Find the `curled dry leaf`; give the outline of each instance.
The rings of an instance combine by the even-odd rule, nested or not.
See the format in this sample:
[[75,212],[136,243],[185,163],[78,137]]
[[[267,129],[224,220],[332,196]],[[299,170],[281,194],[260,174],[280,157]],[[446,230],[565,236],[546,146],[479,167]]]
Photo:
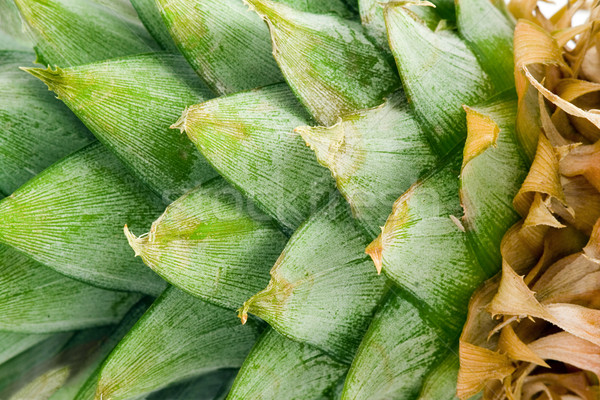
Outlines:
[[459,398],[466,399],[483,391],[484,400],[597,399],[599,394],[598,379],[600,375],[600,209],[600,102],[598,76],[598,36],[599,5],[593,5],[585,25],[569,27],[573,14],[583,6],[583,2],[569,3],[550,18],[545,18],[537,9],[535,2],[512,1],[509,10],[521,12],[514,36],[516,85],[519,101],[516,125],[521,143],[532,159],[531,168],[513,204],[522,219],[505,234],[501,247],[503,262],[501,274],[493,278],[474,294],[469,307],[469,315],[461,336],[459,353],[460,359],[457,392]]

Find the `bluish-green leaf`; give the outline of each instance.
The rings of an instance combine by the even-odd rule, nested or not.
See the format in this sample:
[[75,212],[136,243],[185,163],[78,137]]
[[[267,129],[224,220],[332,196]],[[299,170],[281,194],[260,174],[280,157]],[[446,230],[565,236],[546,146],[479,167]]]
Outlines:
[[118,292],[97,288],[62,275],[7,246],[0,245],[0,329],[19,332],[42,333],[73,330],[109,324],[118,322],[132,305],[139,299],[139,295],[125,292]]
[[4,398],[8,399],[11,393],[16,391],[30,379],[43,370],[44,367],[51,361],[53,357],[59,353],[73,336],[74,332],[56,333],[43,341],[12,358],[6,362],[0,365],[0,398]]
[[175,382],[222,368],[237,368],[241,365],[259,334],[260,326],[254,321],[250,321],[249,326],[242,326],[233,311],[211,305],[171,287],[167,289],[118,345],[103,365],[98,384],[96,399],[109,399],[114,400],[127,399],[157,390]]
[[162,216],[153,223],[149,233],[136,238],[126,229],[130,245],[146,264],[165,279],[183,290],[208,302],[234,310],[240,307],[246,299],[264,287],[269,281],[269,271],[285,245],[287,239],[273,220],[256,209],[235,189],[219,177],[192,191],[170,205]]
[[146,28],[158,44],[165,50],[177,54],[178,50],[171,36],[167,27],[164,22],[156,0],[131,0],[131,3],[140,19]]
[[384,290],[386,279],[373,273],[373,265],[364,252],[369,239],[356,224],[345,201],[339,196],[335,196],[333,201],[314,214],[294,233],[271,272],[271,280],[266,288],[248,300],[241,311],[242,321],[248,312],[257,315],[286,337],[312,345],[343,361],[351,361]]
[[[158,0],[157,3],[165,23],[179,49],[203,80],[218,94],[228,94],[283,81],[283,77],[272,55],[272,49],[268,29],[257,15],[250,13],[241,0]],[[335,13],[344,17],[352,15],[342,0],[278,0],[300,10],[318,13]]]
[[348,366],[333,359],[322,352],[304,343],[299,343],[285,338],[272,329],[268,329],[256,343],[241,368],[235,381],[227,400],[277,400],[281,399],[295,400],[331,398],[337,382],[346,373]]
[[369,40],[359,24],[331,15],[320,15],[298,11],[288,6],[268,0],[245,0],[269,25],[273,46],[274,55],[286,80],[294,92],[317,121],[324,125],[333,125],[339,117],[349,112],[376,106],[382,103],[385,97],[397,89],[400,84],[396,71],[385,53]]
[[347,376],[342,398],[344,400],[353,400],[414,399],[419,392],[429,370],[437,364],[447,349],[447,340],[442,330],[428,321],[414,305],[403,299],[403,293],[392,292],[374,318],[363,340]]
[[159,53],[127,57],[65,69],[26,69],[40,79],[63,100],[94,134],[130,168],[133,174],[163,198],[165,202],[173,201],[187,191],[217,175],[188,139],[169,128],[186,106],[203,101],[211,97],[210,92],[200,82],[181,56]]
[[497,8],[489,0],[458,0],[456,9],[458,30],[478,59],[483,69],[487,72],[497,91],[512,89],[514,85],[513,34],[514,24]]
[[68,276],[106,288],[137,291],[153,294],[161,293],[166,283],[139,260],[134,259],[132,251],[122,233],[122,225],[127,224],[136,230],[148,226],[162,211],[162,202],[133,178],[122,164],[101,144],[93,144],[54,164],[9,196],[0,202],[0,241],[27,254],[36,260]]
[[335,189],[333,180],[328,170],[318,164],[313,153],[304,143],[300,135],[293,132],[295,127],[309,123],[310,119],[287,86],[283,83],[216,99],[188,108],[174,126],[185,132],[212,165],[230,182],[268,214],[280,222],[283,227],[292,232],[315,211],[320,201]]
[[456,338],[465,320],[468,301],[474,289],[486,278],[469,246],[459,219],[463,213],[459,199],[459,185],[458,178],[460,157],[454,156],[443,169],[436,171],[429,177],[417,183],[398,199],[379,237],[369,248],[369,252],[385,273],[392,280],[415,295],[419,300],[425,316],[431,319],[444,328],[450,338]]
[[0,0],[0,50],[14,50],[31,52],[33,49],[33,45],[30,40],[22,25],[22,21],[18,10],[13,0]]
[[385,10],[385,18],[389,36],[390,45],[398,67],[404,88],[425,131],[428,135],[435,151],[441,155],[447,154],[466,137],[465,113],[462,108],[462,104],[472,104],[491,95],[493,91],[488,77],[479,65],[476,56],[459,37],[449,29],[440,29],[433,31],[414,14],[408,11],[402,3],[389,3]]
[[[122,319],[118,325],[114,325],[107,329],[105,337],[103,337],[101,342],[91,351],[87,352],[80,352],[76,355],[81,359],[74,361],[80,361],[76,368],[71,368],[68,381],[57,391],[48,400],[93,400],[97,381],[101,364],[123,337],[132,327],[148,308],[152,302],[152,298],[145,297],[133,306]],[[87,392],[87,396],[79,396]]]
[[152,51],[158,49],[158,45],[153,40],[139,21],[132,20],[132,17],[116,13],[114,9],[91,0],[14,0],[18,7],[27,25],[34,43],[39,62],[45,65],[57,65],[61,67],[74,66],[115,57]]
[[433,154],[426,137],[410,109],[406,99],[402,93],[396,93],[381,106],[348,114],[332,127],[300,127],[296,129],[315,152],[320,163],[330,169],[336,180],[337,186],[352,208],[353,214],[368,230],[374,239],[380,232],[380,228],[385,222],[395,200],[416,181],[437,164],[438,158]]
[[51,334],[35,334],[4,331],[0,331],[0,365],[1,365],[16,356],[41,342],[51,337]]
[[34,55],[28,52],[0,51],[0,92],[4,93],[0,98],[0,192],[9,195],[21,185],[57,160],[94,141],[93,136],[65,106],[46,90],[43,84],[19,69],[20,66],[27,65],[33,61]]

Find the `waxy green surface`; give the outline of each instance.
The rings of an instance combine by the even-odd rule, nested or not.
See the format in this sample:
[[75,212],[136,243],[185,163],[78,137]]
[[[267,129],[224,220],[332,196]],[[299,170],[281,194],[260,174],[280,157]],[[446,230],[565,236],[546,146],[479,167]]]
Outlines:
[[434,31],[416,16],[399,3],[392,3],[385,8],[385,19],[389,37],[390,46],[398,67],[404,88],[418,118],[434,149],[440,155],[447,154],[464,140],[466,133],[465,113],[461,105],[477,103],[493,94],[492,86],[487,75],[479,64],[472,50],[461,40],[457,34],[447,27],[439,27]]
[[91,286],[64,276],[7,246],[0,245],[0,330],[33,333],[42,333],[66,331],[110,324],[118,322],[132,305],[141,297],[132,293],[111,291]]
[[310,147],[314,150],[319,163],[330,169],[339,189],[350,205],[354,216],[368,231],[372,238],[377,236],[385,222],[395,200],[418,179],[435,167],[439,160],[430,147],[426,137],[416,120],[404,95],[400,92],[393,95],[383,104],[375,108],[358,111],[344,116],[338,123],[331,127],[300,127],[296,129]]
[[347,113],[381,104],[386,96],[399,88],[400,82],[390,58],[366,36],[360,24],[331,15],[321,15],[298,11],[288,6],[268,0],[246,0],[250,7],[268,23],[271,35],[274,56],[286,80],[294,92],[315,119],[321,124],[328,126],[334,124],[338,118]]
[[162,53],[155,53],[127,57],[65,69],[28,69],[27,71],[41,80],[77,115],[106,147],[115,153],[123,163],[129,167],[132,173],[168,203],[172,201],[201,183],[213,178],[216,174],[189,140],[168,127],[179,117],[184,107],[206,100],[212,96],[208,89],[202,84],[181,56]]
[[334,182],[329,171],[318,164],[312,151],[307,147],[298,133],[294,133],[294,128],[311,122],[310,118],[285,84],[279,84],[220,98],[189,107],[174,126],[185,132],[216,170],[270,216],[277,220],[288,233],[292,232],[313,213],[329,194],[335,191]]
[[287,240],[274,221],[257,209],[236,190],[219,177],[191,191],[170,205],[162,216],[153,223],[149,233],[139,237],[129,236],[130,245],[147,265],[169,282],[190,294],[217,305],[234,310],[240,307],[246,299],[262,289],[268,282],[270,269],[283,249]]
[[110,355],[103,365],[99,378],[96,398],[116,400],[134,397],[162,388],[172,383],[223,368],[235,368],[240,367],[262,329],[255,321],[251,321],[245,326],[241,325],[234,312],[211,305],[171,287],[167,289],[129,332]]
[[[417,95],[427,78],[418,82],[407,78],[416,76],[417,65],[402,58],[420,57],[404,50],[400,53],[393,43],[407,46],[429,40],[435,44],[456,42],[455,34],[427,31],[424,25],[408,30],[398,28],[405,24],[412,26],[414,22],[399,6],[391,5],[386,15],[392,48],[395,53],[406,90],[418,115],[426,110],[431,121],[457,118],[463,111],[451,112],[466,103],[495,121],[500,130],[497,142],[480,150],[476,157],[466,160],[461,172],[461,159],[452,145],[466,136],[466,119],[431,141],[434,150],[455,160],[441,169],[433,170],[428,177],[416,183],[397,203],[397,213],[390,216],[382,238],[382,267],[387,276],[408,291],[427,326],[437,327],[439,342],[432,342],[428,348],[446,359],[435,363],[420,375],[424,386],[410,394],[400,385],[401,379],[393,380],[389,377],[422,366],[421,360],[393,363],[386,377],[372,377],[372,371],[380,367],[381,362],[377,352],[391,355],[402,340],[397,318],[386,316],[386,306],[377,314],[381,322],[372,324],[364,338],[378,337],[386,339],[373,345],[365,338],[353,363],[345,389],[345,398],[384,398],[394,392],[394,398],[444,399],[453,399],[456,368],[451,354],[464,319],[468,300],[473,290],[481,281],[495,272],[500,265],[493,255],[499,247],[501,236],[517,218],[510,204],[526,171],[519,149],[515,145],[513,122],[515,117],[513,92],[502,93],[487,101],[478,100],[470,104],[468,99],[454,99],[450,96],[432,99]],[[485,75],[473,70],[468,82],[475,89],[489,87]],[[458,29],[463,37],[470,37],[470,43],[478,43],[477,33],[471,24],[462,25],[459,17]],[[439,72],[448,69],[446,79],[456,72],[457,66],[440,63]],[[444,88],[463,95],[469,92],[446,83]],[[470,14],[466,8],[479,6],[472,1],[459,4],[465,14]],[[367,390],[351,383],[355,381],[373,383]],[[407,41],[405,34],[410,31],[410,35],[420,34],[424,37]],[[489,171],[499,171],[494,180],[490,180]],[[472,204],[463,204],[468,197],[474,198]],[[501,25],[495,34],[504,30]],[[498,80],[509,80],[506,75]],[[492,257],[481,257],[484,252]],[[455,48],[468,48],[463,44]],[[460,73],[470,73],[467,68]]]
[[[199,75],[214,92],[220,95],[233,93],[283,81],[283,77],[272,55],[271,41],[267,27],[255,13],[248,12],[248,7],[240,0],[204,0],[200,2],[192,0],[157,0],[157,4],[167,27],[179,49]],[[280,3],[287,4],[299,10],[317,13],[334,13],[343,17],[353,16],[342,0],[280,0]]]
[[148,52],[159,49],[140,21],[130,14],[126,14],[116,11],[115,8],[122,8],[120,4],[109,6],[90,0],[15,0],[32,38],[37,56],[37,62],[46,65],[65,67],[84,64],[120,56]]
[[429,370],[439,362],[447,347],[446,337],[441,329],[429,322],[427,318],[422,316],[419,308],[404,299],[405,295],[393,289],[371,323],[369,330],[365,335],[346,379],[342,399],[363,399],[367,400],[392,399],[414,399],[418,393]]
[[0,242],[11,246],[61,273],[73,278],[105,288],[159,294],[166,283],[140,261],[133,258],[133,254],[122,232],[122,226],[126,224],[137,230],[147,226],[160,215],[163,206],[161,201],[141,185],[107,149],[97,143],[91,145],[56,163],[0,202]]
[[19,69],[19,67],[30,65],[35,57],[31,52],[13,51],[0,51],[0,124],[0,192],[8,196],[20,186],[59,159],[93,142],[94,137],[77,118],[46,89],[43,84]]
[[0,0],[0,8],[2,11],[0,14],[0,50],[25,51],[31,52],[33,48],[31,41],[27,34],[23,31],[21,18],[18,9],[13,0]]
[[162,49],[175,54],[179,52],[170,34],[168,29],[163,20],[158,4],[156,0],[130,0],[131,4],[136,11],[137,15],[153,38],[160,46]]
[[269,285],[246,302],[242,311],[251,313],[266,321],[280,333],[289,338],[310,344],[330,354],[340,361],[351,361],[385,288],[386,279],[373,273],[372,262],[364,252],[369,240],[353,219],[348,206],[341,196],[336,196],[332,201],[310,217],[293,235],[272,270]]
[[333,359],[327,355],[305,343],[296,342],[285,338],[272,329],[267,329],[257,341],[241,368],[226,400],[246,400],[251,399],[274,400],[283,399],[296,400],[333,398],[335,383],[346,374],[348,366]]

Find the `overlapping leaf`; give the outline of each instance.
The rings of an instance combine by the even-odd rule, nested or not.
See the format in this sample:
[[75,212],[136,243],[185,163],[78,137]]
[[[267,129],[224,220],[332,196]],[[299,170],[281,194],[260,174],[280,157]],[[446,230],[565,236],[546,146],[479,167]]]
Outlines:
[[128,57],[70,68],[46,69],[28,68],[28,72],[40,79],[63,100],[94,134],[130,168],[132,173],[169,203],[197,185],[214,177],[215,173],[187,138],[168,128],[186,106],[205,100],[212,95],[199,81],[182,57],[174,55],[155,53]]
[[72,279],[60,274],[4,245],[0,245],[0,329],[9,331],[39,333],[65,331],[109,324],[118,322],[132,305],[139,299],[139,295],[123,292],[118,292],[97,288]]
[[164,387],[178,381],[222,368],[234,368],[239,367],[250,350],[261,329],[255,321],[250,321],[249,326],[242,326],[233,312],[211,305],[184,293],[175,288],[168,288],[119,344],[102,366],[95,398],[126,399],[144,394]]
[[106,288],[138,291],[155,294],[161,292],[165,282],[134,258],[121,229],[125,222],[137,230],[147,226],[161,213],[162,202],[134,179],[111,153],[99,144],[92,144],[55,164],[0,202],[0,241],[27,254],[36,260],[68,276]]
[[245,0],[266,22],[270,30],[274,55],[286,80],[294,92],[317,121],[325,125],[333,125],[341,115],[361,109],[377,106],[383,102],[384,98],[399,87],[399,81],[393,66],[384,53],[366,37],[361,26],[353,22],[330,15],[321,15],[298,11],[286,5],[267,0]]
[[0,192],[9,195],[22,184],[59,159],[92,142],[94,138],[69,110],[57,101],[52,94],[47,91],[42,84],[17,68],[23,65],[27,65],[33,61],[34,56],[31,52],[3,51],[0,54],[0,91],[5,94],[0,99]]
[[144,28],[140,21],[133,19],[133,16],[114,12],[115,4],[109,7],[101,3],[90,0],[14,0],[18,7],[31,35],[39,62],[45,65],[65,67],[84,64],[109,58],[157,50],[158,46]]
[[227,400],[266,399],[276,400],[284,398],[291,400],[333,398],[335,385],[345,374],[348,367],[307,344],[291,341],[285,338],[272,329],[267,329],[256,343],[240,370],[229,395]]
[[268,282],[268,272],[283,248],[287,239],[269,217],[254,209],[252,204],[243,199],[242,195],[220,178],[216,179],[190,192],[170,205],[159,219],[153,223],[149,233],[138,238],[125,229],[131,246],[147,265],[168,281],[185,291],[206,301],[234,310],[240,307],[246,299],[264,287]]
[[288,232],[292,232],[316,210],[317,206],[334,188],[329,171],[318,164],[310,150],[303,144],[300,136],[293,133],[293,128],[311,121],[286,85],[279,84],[216,99],[188,108],[178,122],[173,126],[185,132],[211,164],[228,180],[268,214],[276,219]]

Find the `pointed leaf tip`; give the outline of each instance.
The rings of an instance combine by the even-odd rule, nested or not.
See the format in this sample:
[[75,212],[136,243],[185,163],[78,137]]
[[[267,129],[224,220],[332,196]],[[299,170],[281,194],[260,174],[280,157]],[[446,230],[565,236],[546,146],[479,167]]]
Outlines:
[[189,107],[186,107],[183,112],[179,119],[173,124],[170,127],[170,129],[179,129],[180,133],[182,133],[186,132],[187,128],[186,126],[187,118],[189,111]]
[[135,253],[135,257],[141,256],[142,253],[141,248],[141,239],[140,237],[136,237],[129,229],[127,224],[125,224],[124,227],[124,233],[127,238],[128,242],[130,246],[134,251]]
[[20,67],[18,68],[28,73],[42,81],[42,82],[48,86],[48,90],[56,92],[56,89],[64,71],[56,65],[54,71],[49,64],[47,68],[25,67]]
[[382,235],[379,235],[374,241],[370,243],[368,247],[366,248],[365,253],[369,255],[372,259],[375,265],[378,275],[380,275],[382,270],[382,256],[383,248],[382,239]]

